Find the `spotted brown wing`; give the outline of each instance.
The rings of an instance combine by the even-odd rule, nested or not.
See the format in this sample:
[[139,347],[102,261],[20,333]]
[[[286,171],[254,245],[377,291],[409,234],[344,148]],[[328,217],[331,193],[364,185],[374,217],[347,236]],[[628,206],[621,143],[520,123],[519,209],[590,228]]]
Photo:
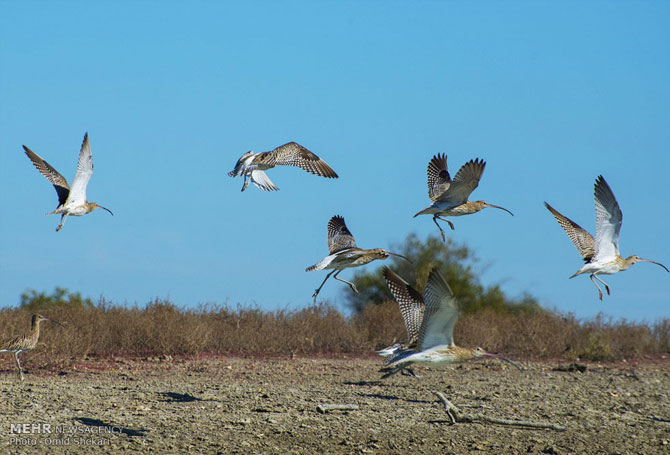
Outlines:
[[356,246],[354,237],[348,229],[342,216],[337,215],[332,217],[329,221],[327,226],[328,236],[328,246],[330,254],[333,254],[340,251],[351,248],[355,248]]
[[417,342],[419,335],[419,331],[423,317],[425,305],[423,296],[392,270],[385,266],[383,269],[383,275],[390,290],[400,309],[408,336],[408,344],[412,345]]
[[563,215],[545,202],[545,206],[552,214],[569,237],[586,263],[590,262],[595,253],[595,243],[593,237],[579,225]]
[[35,167],[54,187],[57,193],[59,201],[59,206],[65,203],[69,195],[70,190],[67,182],[65,178],[42,158],[23,144],[23,149]]
[[338,176],[327,163],[306,148],[295,142],[289,142],[271,151],[258,154],[254,159],[254,164],[263,164],[269,166],[286,165],[298,167],[313,174],[328,178],[338,178]]
[[447,158],[445,154],[436,154],[431,160],[428,165],[427,172],[427,176],[429,196],[432,201],[436,201],[450,186],[451,178],[448,171],[447,162]]

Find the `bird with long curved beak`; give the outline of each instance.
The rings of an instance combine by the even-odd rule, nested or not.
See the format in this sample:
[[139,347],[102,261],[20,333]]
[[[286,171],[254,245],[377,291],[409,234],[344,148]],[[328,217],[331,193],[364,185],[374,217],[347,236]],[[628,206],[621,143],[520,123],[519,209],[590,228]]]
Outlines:
[[596,280],[603,284],[608,295],[610,295],[610,287],[597,275],[604,274],[612,274],[626,270],[638,262],[649,262],[657,265],[670,272],[667,267],[660,263],[633,255],[624,259],[619,252],[619,235],[622,223],[622,212],[610,187],[602,176],[597,177],[594,187],[594,194],[596,214],[596,235],[595,239],[585,230],[577,224],[557,211],[546,202],[544,204],[567,234],[583,258],[585,265],[569,278],[573,278],[582,274],[589,274],[589,277],[598,290],[599,300],[603,299],[603,293]]
[[47,318],[39,314],[33,314],[31,320],[31,326],[30,331],[26,334],[17,336],[0,345],[0,353],[13,353],[16,361],[20,378],[23,382],[24,377],[19,358],[19,355],[23,352],[30,351],[36,347],[39,339],[40,331],[40,323],[43,321],[48,321],[56,323],[64,327],[63,324],[55,320]]
[[105,210],[114,215],[110,210],[94,202],[88,202],[86,196],[86,188],[93,172],[92,155],[87,132],[81,147],[76,173],[70,187],[64,177],[43,159],[27,147],[23,145],[26,154],[36,168],[55,188],[58,196],[59,204],[57,209],[46,215],[61,214],[61,219],[56,231],[61,230],[68,216],[81,216],[89,213],[98,208]]
[[321,284],[314,292],[313,297],[315,302],[318,295],[321,289],[329,277],[334,273],[334,278],[349,285],[353,292],[358,293],[358,291],[354,284],[348,281],[338,278],[339,273],[346,268],[358,267],[378,259],[384,260],[390,256],[396,256],[404,259],[410,262],[408,258],[399,254],[389,252],[381,248],[369,249],[365,249],[357,248],[354,237],[348,229],[345,223],[344,218],[338,215],[333,217],[329,220],[327,228],[329,255],[319,262],[307,268],[306,271],[333,269],[327,275]]
[[429,194],[432,204],[414,215],[414,217],[425,214],[433,214],[433,220],[440,231],[443,241],[445,241],[445,233],[436,220],[441,220],[447,222],[451,229],[455,229],[454,224],[441,216],[461,216],[476,213],[487,207],[495,208],[505,211],[513,216],[512,212],[502,207],[490,204],[483,200],[475,201],[468,200],[471,193],[477,188],[486,164],[482,159],[471,160],[461,167],[452,181],[447,166],[447,158],[445,154],[433,156],[428,165],[427,171]]
[[487,352],[481,348],[463,348],[455,345],[453,338],[453,329],[460,311],[456,298],[446,282],[437,270],[431,270],[423,296],[398,275],[389,269],[384,269],[384,276],[391,291],[400,307],[410,338],[407,344],[398,346],[386,360],[387,366],[379,371],[385,373],[381,379],[387,378],[407,368],[415,363],[439,366],[461,362],[482,357],[496,358],[508,362],[521,371],[520,366],[508,358]]

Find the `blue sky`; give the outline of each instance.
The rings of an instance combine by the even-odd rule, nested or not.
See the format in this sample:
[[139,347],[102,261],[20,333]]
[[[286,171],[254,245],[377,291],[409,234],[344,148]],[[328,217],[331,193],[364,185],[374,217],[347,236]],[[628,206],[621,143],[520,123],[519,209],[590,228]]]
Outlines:
[[[588,230],[594,232],[593,182],[600,173],[608,180],[624,212],[620,251],[670,264],[667,170],[670,166],[670,3],[660,2],[14,2],[0,1],[0,179],[4,186],[0,200],[0,306],[13,306],[26,288],[50,292],[56,286],[121,303],[142,305],[157,296],[187,307],[205,303],[257,305],[263,309],[302,308],[326,273],[303,271],[326,255],[326,221],[340,213],[362,248],[389,247],[413,231],[422,236],[438,232],[429,217],[411,217],[428,205],[425,168],[434,153],[447,153],[452,176],[463,163],[478,156],[487,161],[486,173],[472,197],[509,208],[515,216],[493,209],[453,220],[457,229],[448,235],[476,250],[483,284],[500,284],[510,297],[531,293],[546,306],[587,318],[601,312],[614,317],[648,321],[670,316],[670,275],[655,265],[644,263],[606,279],[613,292],[600,303],[588,277],[567,278],[582,265],[575,248],[542,204],[545,200]],[[68,220],[62,232],[55,232],[59,217],[43,215],[57,207],[55,190],[35,170],[20,148],[24,143],[71,180],[84,131],[89,132],[95,166],[87,198],[111,209]],[[282,191],[268,194],[252,187],[240,194],[242,180],[225,175],[245,150],[266,151],[293,139],[325,159],[341,177],[337,180],[318,178],[295,168],[275,168],[267,174]],[[341,306],[347,287],[333,280],[324,286],[321,297]]]

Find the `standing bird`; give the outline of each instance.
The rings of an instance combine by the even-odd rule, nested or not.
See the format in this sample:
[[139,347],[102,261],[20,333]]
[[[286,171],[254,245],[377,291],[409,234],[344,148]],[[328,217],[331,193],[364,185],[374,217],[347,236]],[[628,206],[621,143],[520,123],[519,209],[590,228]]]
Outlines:
[[619,254],[619,237],[622,221],[622,212],[611,189],[601,174],[596,180],[594,187],[594,194],[596,214],[596,240],[589,233],[577,224],[557,211],[546,202],[544,204],[565,231],[583,258],[585,265],[569,278],[587,273],[599,292],[599,300],[603,299],[603,293],[596,280],[603,284],[608,295],[610,295],[609,286],[596,275],[613,273],[626,270],[637,262],[650,262],[660,266],[670,272],[665,266],[659,263],[633,255],[625,259]]
[[400,296],[399,305],[403,306],[400,301],[412,300],[416,301],[423,300],[425,307],[418,332],[414,340],[399,349],[391,356],[387,358],[387,366],[381,370],[384,374],[383,379],[393,375],[406,368],[413,363],[419,363],[437,366],[461,362],[485,356],[504,360],[521,369],[516,363],[504,357],[486,352],[480,347],[472,349],[459,347],[454,344],[453,335],[453,329],[459,314],[457,303],[452,291],[437,270],[432,270],[427,281],[424,298],[400,277],[393,273],[385,273],[385,277],[394,295]]
[[26,334],[15,337],[0,346],[0,353],[5,353],[9,352],[14,354],[21,380],[23,381],[24,377],[21,365],[19,359],[19,355],[23,352],[33,350],[37,345],[40,333],[40,322],[45,321],[51,321],[63,326],[60,322],[50,319],[38,314],[33,314],[31,321],[31,326],[30,331]]
[[61,214],[61,219],[56,231],[58,231],[63,227],[68,215],[81,216],[89,213],[98,208],[103,209],[114,215],[109,209],[101,206],[94,202],[88,202],[86,198],[86,188],[93,172],[93,164],[91,150],[87,133],[85,133],[79,156],[76,174],[72,182],[72,187],[70,188],[65,178],[42,158],[27,147],[23,145],[26,154],[30,159],[38,171],[55,187],[59,200],[59,204],[56,210],[46,215]]
[[329,277],[335,272],[334,279],[348,284],[356,294],[358,291],[353,283],[338,278],[339,273],[346,268],[362,266],[376,259],[385,259],[390,255],[397,256],[409,261],[406,257],[398,254],[388,252],[382,248],[368,249],[361,249],[356,247],[355,239],[346,226],[344,218],[338,215],[330,219],[327,226],[329,255],[318,263],[307,268],[306,271],[333,269],[326,277],[318,288],[314,292],[313,297],[315,302],[318,295],[321,289]]
[[482,159],[471,160],[461,167],[452,181],[447,166],[447,158],[445,154],[437,154],[429,162],[427,170],[429,196],[432,202],[430,206],[415,214],[414,217],[425,214],[432,214],[434,222],[440,231],[443,241],[445,241],[445,233],[437,222],[438,219],[447,222],[452,230],[456,229],[451,221],[440,217],[442,216],[459,216],[473,214],[487,207],[501,209],[513,216],[512,212],[502,207],[490,204],[482,200],[478,201],[468,201],[470,194],[477,188],[486,164]]
[[255,186],[265,191],[275,191],[279,190],[264,172],[278,165],[287,165],[296,166],[310,173],[327,178],[338,178],[337,174],[332,170],[328,164],[306,148],[294,142],[290,142],[270,151],[256,154],[252,151],[247,152],[240,157],[232,171],[227,174],[231,177],[244,175],[244,182],[241,191],[245,190],[248,185],[248,176]]

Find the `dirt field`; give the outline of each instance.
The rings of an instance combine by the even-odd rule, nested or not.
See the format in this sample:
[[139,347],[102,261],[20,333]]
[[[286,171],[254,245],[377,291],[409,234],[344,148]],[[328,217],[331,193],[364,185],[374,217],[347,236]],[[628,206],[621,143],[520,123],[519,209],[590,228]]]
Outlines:
[[[602,366],[590,364],[584,373],[551,371],[554,365],[526,364],[526,371],[518,371],[505,364],[488,361],[438,369],[416,368],[419,379],[400,375],[378,382],[380,359],[250,359],[228,358],[197,360],[148,359],[144,361],[90,361],[56,372],[30,371],[30,358],[26,355],[26,381],[21,384],[7,356],[0,365],[0,453],[266,453],[532,453],[556,454],[573,453],[670,453],[670,387],[670,363],[668,359],[631,368],[626,364]],[[461,411],[503,418],[544,421],[566,426],[566,432],[476,423],[450,424],[443,407],[432,392],[441,390]],[[321,413],[316,410],[320,404],[356,404],[359,409]]]

